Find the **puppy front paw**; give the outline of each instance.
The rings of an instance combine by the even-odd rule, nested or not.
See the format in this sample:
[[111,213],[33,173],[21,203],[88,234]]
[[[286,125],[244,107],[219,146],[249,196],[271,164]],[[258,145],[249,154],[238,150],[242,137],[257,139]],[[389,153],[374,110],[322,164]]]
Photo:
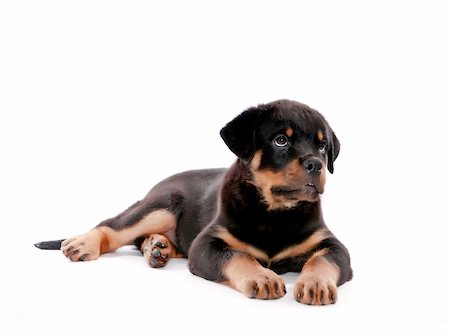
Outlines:
[[271,270],[267,269],[261,269],[251,274],[247,275],[236,283],[235,288],[250,298],[265,299],[277,299],[283,297],[286,293],[286,289],[283,278]]
[[332,279],[324,277],[319,274],[309,273],[300,275],[295,285],[294,290],[294,296],[297,301],[305,304],[312,305],[323,305],[334,304],[337,300],[337,287],[335,281]]

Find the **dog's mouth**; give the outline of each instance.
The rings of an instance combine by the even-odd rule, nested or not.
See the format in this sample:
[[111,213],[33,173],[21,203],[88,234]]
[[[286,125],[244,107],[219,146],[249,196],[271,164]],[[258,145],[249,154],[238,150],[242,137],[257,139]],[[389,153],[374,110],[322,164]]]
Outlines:
[[302,192],[307,193],[316,194],[320,193],[319,192],[315,184],[313,183],[308,183],[302,188]]
[[279,196],[287,196],[294,195],[300,192],[300,189],[288,187],[289,186],[275,186],[271,188],[272,195],[273,194]]
[[315,184],[310,182],[298,188],[289,186],[273,186],[271,189],[272,194],[275,196],[281,196],[285,197],[289,199],[295,199],[302,198],[305,196],[309,196],[316,197],[319,193],[319,192]]

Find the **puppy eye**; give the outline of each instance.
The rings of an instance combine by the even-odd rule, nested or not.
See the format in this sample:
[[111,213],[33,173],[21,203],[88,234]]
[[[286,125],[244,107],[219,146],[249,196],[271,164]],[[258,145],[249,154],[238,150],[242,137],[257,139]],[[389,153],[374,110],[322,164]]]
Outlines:
[[274,145],[278,147],[284,147],[288,145],[288,138],[284,135],[278,135],[273,141]]
[[320,152],[320,153],[324,154],[325,153],[327,149],[327,145],[326,141],[321,141],[318,146],[318,148]]

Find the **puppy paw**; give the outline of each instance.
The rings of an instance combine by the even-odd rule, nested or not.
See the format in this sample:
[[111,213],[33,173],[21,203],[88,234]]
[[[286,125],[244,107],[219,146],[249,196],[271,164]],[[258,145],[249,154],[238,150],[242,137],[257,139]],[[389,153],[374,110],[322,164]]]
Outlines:
[[250,298],[267,299],[277,299],[283,297],[286,293],[286,289],[283,278],[271,270],[267,269],[257,270],[256,272],[246,276],[242,279],[236,283],[236,288]]
[[61,249],[64,255],[72,261],[88,261],[97,259],[101,253],[102,233],[98,230],[94,229],[87,233],[70,238],[62,242]]
[[142,252],[146,261],[151,267],[156,268],[163,267],[167,264],[171,257],[174,250],[173,246],[170,242],[165,236],[157,234],[153,234],[148,237],[142,244]]
[[294,296],[297,301],[305,304],[312,305],[323,305],[334,304],[337,300],[337,287],[335,282],[331,279],[312,273],[308,273],[300,275],[295,285],[294,290]]

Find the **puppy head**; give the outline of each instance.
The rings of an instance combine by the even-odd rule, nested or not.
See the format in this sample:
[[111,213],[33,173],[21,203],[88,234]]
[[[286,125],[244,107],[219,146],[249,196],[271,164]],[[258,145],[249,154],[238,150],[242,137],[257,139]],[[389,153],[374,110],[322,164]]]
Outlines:
[[247,165],[253,176],[251,183],[257,186],[270,210],[292,208],[301,201],[318,202],[320,194],[324,193],[325,179],[325,166],[332,174],[334,170],[333,164],[339,154],[340,146],[339,141],[323,116],[318,112],[301,103],[287,100],[281,100],[270,103],[253,107],[245,111],[226,125],[221,131],[222,138],[233,153]]

